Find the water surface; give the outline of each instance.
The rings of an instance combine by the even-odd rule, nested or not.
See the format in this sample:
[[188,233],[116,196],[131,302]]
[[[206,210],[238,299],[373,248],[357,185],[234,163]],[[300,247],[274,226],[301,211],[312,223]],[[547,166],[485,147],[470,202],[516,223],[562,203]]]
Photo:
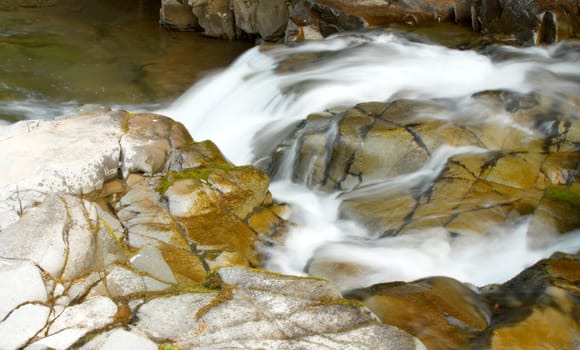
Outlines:
[[230,42],[208,38],[194,32],[171,32],[159,27],[159,1],[132,1],[86,0],[75,4],[60,3],[55,6],[36,8],[9,8],[0,6],[0,123],[35,118],[50,118],[63,113],[81,104],[92,103],[119,106],[128,109],[150,109],[173,100],[195,82],[213,70],[225,67],[252,44],[247,42]]

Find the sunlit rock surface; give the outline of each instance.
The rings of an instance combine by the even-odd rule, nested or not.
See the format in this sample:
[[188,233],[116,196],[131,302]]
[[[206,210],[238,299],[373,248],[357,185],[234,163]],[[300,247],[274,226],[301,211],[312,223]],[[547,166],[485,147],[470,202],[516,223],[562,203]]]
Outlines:
[[228,39],[243,38],[255,35],[266,41],[278,41],[283,38],[287,43],[328,36],[336,33],[376,27],[402,26],[412,30],[416,26],[420,26],[445,23],[461,24],[478,33],[507,36],[520,45],[549,44],[575,37],[579,31],[577,2],[570,0],[563,1],[525,0],[502,1],[494,0],[487,1],[465,0],[415,0],[399,1],[365,0],[361,1],[327,0],[308,1],[304,0],[234,0],[230,2],[221,0],[190,0],[187,4],[172,0],[163,0],[161,8],[161,23],[170,29],[181,30],[195,28],[198,22],[206,35]]
[[159,341],[167,341],[184,348],[197,349],[248,348],[293,349],[346,348],[355,344],[361,348],[394,349],[406,349],[421,346],[405,333],[392,327],[380,326],[375,317],[359,304],[345,301],[335,289],[325,281],[309,278],[285,276],[237,267],[219,269],[210,275],[207,282],[209,287],[215,288],[202,293],[190,294],[154,299],[138,307],[136,329]]
[[163,347],[208,349],[262,347],[277,349],[294,349],[327,347],[346,349],[357,343],[359,348],[402,349],[423,349],[422,344],[413,337],[394,327],[381,325],[373,314],[362,305],[344,300],[330,283],[322,280],[279,275],[251,269],[260,265],[256,244],[266,244],[285,231],[287,207],[273,202],[268,190],[269,180],[264,172],[252,166],[236,166],[227,161],[211,141],[194,142],[182,125],[160,115],[97,111],[93,113],[51,121],[22,122],[1,129],[0,147],[3,151],[0,193],[3,222],[0,228],[0,349],[59,349],[155,349]]

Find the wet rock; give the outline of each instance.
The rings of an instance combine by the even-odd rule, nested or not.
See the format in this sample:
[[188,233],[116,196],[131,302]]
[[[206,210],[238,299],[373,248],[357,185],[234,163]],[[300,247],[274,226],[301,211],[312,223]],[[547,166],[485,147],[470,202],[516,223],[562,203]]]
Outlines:
[[485,344],[492,349],[501,349],[513,347],[526,348],[543,347],[541,346],[565,349],[572,349],[578,346],[578,335],[580,331],[577,320],[578,308],[578,276],[576,272],[580,261],[577,255],[569,255],[558,253],[547,259],[542,260],[525,270],[517,276],[500,286],[490,286],[484,290],[483,294],[494,306],[491,326],[473,343],[475,347]]
[[321,34],[325,37],[339,32],[348,31],[360,30],[367,27],[368,25],[365,20],[361,17],[339,11],[332,7],[317,3],[314,3],[312,7],[312,16],[318,19],[317,26]]
[[409,283],[391,283],[375,285],[368,288],[350,291],[346,295],[360,300],[379,316],[383,323],[396,326],[416,336],[430,349],[464,349],[468,347],[472,338],[478,335],[489,326],[491,310],[486,301],[476,291],[457,281],[450,278],[440,277],[433,277]]
[[268,1],[264,0],[254,0],[250,1],[244,0],[232,0],[232,7],[235,17],[235,25],[248,34],[257,34],[261,38],[267,41],[277,41],[283,37],[289,19],[288,2],[284,0],[272,0]]
[[347,292],[347,296],[360,300],[378,315],[384,323],[395,325],[418,337],[430,349],[479,349],[483,348],[498,349],[516,348],[521,349],[530,349],[541,347],[564,349],[577,348],[580,329],[577,322],[578,301],[578,256],[558,253],[533,265],[503,285],[492,285],[477,289],[448,278],[434,277],[408,283],[399,282],[380,284]]
[[193,15],[192,8],[187,3],[183,3],[177,0],[164,0],[161,2],[160,15],[160,24],[168,29],[180,31],[199,30],[200,28],[198,19]]
[[389,2],[373,0],[369,0],[353,2],[341,0],[319,0],[315,2],[317,3],[328,6],[347,14],[360,17],[372,26],[385,26],[391,23],[400,23],[415,24],[429,22],[440,22],[453,20],[455,0],[416,0],[400,2]]
[[238,38],[238,32],[236,29],[234,21],[234,14],[230,6],[230,0],[191,0],[187,2],[192,8],[193,14],[198,18],[200,26],[204,29],[203,33],[208,36],[220,38],[233,39]]
[[482,30],[494,33],[507,33],[514,34],[522,44],[549,44],[572,37],[577,28],[578,14],[577,3],[569,0],[556,2],[539,0],[529,1],[512,0],[508,1],[495,1],[483,1],[481,6],[476,10],[478,19],[481,23]]
[[[537,213],[545,223],[558,222],[558,232],[567,232],[577,228],[577,214],[569,200],[557,203],[543,198],[548,187],[565,184],[572,197],[576,196],[575,183],[579,158],[576,152],[570,152],[576,145],[572,116],[561,112],[551,112],[554,107],[549,98],[498,92],[476,94],[467,105],[481,113],[481,123],[461,115],[467,111],[452,101],[440,102],[398,100],[388,103],[364,103],[345,110],[331,111],[309,116],[286,141],[278,146],[268,170],[275,176],[281,159],[294,159],[292,178],[314,188],[330,191],[342,191],[341,217],[362,222],[370,231],[393,235],[442,226],[455,234],[485,233],[490,223],[502,223],[511,217]],[[496,113],[507,115],[503,121],[488,119]]]

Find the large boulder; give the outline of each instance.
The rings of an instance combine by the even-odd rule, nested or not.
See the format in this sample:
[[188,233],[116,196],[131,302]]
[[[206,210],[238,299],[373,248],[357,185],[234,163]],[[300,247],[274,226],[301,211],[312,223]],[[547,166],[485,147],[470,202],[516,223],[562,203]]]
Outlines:
[[245,0],[232,0],[232,6],[235,17],[235,25],[246,33],[251,34],[257,34],[261,38],[268,41],[276,41],[283,38],[289,18],[289,10],[288,1],[284,0],[255,0],[251,1]]
[[[354,221],[362,225],[381,247],[383,238],[397,236],[397,242],[425,240],[425,248],[430,240],[444,244],[497,235],[497,230],[521,225],[523,232],[535,242],[544,242],[569,233],[573,236],[580,225],[580,202],[578,136],[578,124],[573,114],[555,109],[553,100],[504,92],[488,92],[475,95],[469,104],[479,111],[477,120],[455,108],[451,101],[439,102],[400,100],[392,102],[363,103],[352,108],[338,109],[312,115],[300,124],[286,141],[276,147],[269,170],[274,177],[280,171],[292,170],[292,179],[315,189],[339,193],[339,218]],[[330,279],[342,288],[350,288],[382,274],[372,260],[353,253],[346,258],[338,243],[317,248],[308,264],[307,272]],[[406,276],[394,267],[389,274],[405,280]],[[294,160],[290,166],[281,167],[281,160]],[[501,120],[492,117],[501,114]],[[352,250],[364,254],[362,249]],[[362,246],[371,249],[372,244]]]
[[578,29],[578,9],[577,2],[572,0],[556,1],[534,0],[530,1],[516,0],[487,0],[479,3],[475,1],[471,2],[474,9],[473,15],[477,19],[482,30],[486,32],[514,34],[520,42],[528,44],[549,44],[572,37]]
[[164,0],[161,2],[160,15],[160,24],[168,29],[182,31],[199,30],[200,28],[198,19],[194,15],[191,6],[184,2],[176,0]]
[[261,240],[266,244],[284,231],[286,207],[274,204],[268,190],[269,180],[264,172],[252,166],[237,166],[228,162],[211,141],[194,142],[181,124],[160,115],[101,111],[53,121],[24,122],[0,129],[0,146],[3,151],[1,187],[3,221],[0,230],[0,349],[63,349],[141,349],[176,348],[207,349],[265,347],[273,349],[316,348],[322,345],[338,349],[349,349],[354,342],[364,349],[424,349],[419,340],[394,327],[380,324],[373,313],[359,303],[345,300],[329,282],[318,279],[287,276],[252,269],[260,264],[255,246]]
[[518,347],[524,349],[529,349],[541,347],[563,349],[573,349],[579,347],[580,328],[577,315],[580,310],[578,302],[580,295],[578,289],[580,257],[576,254],[572,255],[557,253],[549,258],[541,260],[502,285],[487,286],[481,290],[482,294],[493,307],[492,321],[490,325],[478,338],[473,341],[474,347],[488,346],[494,350]]
[[578,337],[580,333],[577,316],[579,311],[578,302],[579,294],[577,286],[579,278],[577,273],[580,261],[578,255],[556,254],[531,266],[509,281],[501,285],[492,285],[479,288],[468,286],[449,278],[434,277],[408,283],[384,283],[348,292],[346,296],[360,300],[378,315],[383,322],[397,326],[418,337],[430,349],[535,349],[539,348],[574,349],[578,347]]
[[236,39],[239,35],[235,25],[234,14],[230,5],[230,0],[191,0],[187,2],[192,8],[193,13],[199,21],[199,25],[203,28],[203,33],[208,36],[220,38],[232,39]]
[[[0,143],[3,151],[0,184],[1,209],[0,234],[0,273],[7,284],[2,289],[0,333],[4,335],[0,341],[0,348],[15,348],[30,344],[60,349],[68,348],[86,334],[129,322],[132,315],[125,303],[135,298],[162,293],[175,293],[199,285],[211,268],[227,265],[259,266],[259,261],[254,246],[257,241],[279,232],[285,224],[268,191],[268,176],[253,166],[238,167],[228,162],[211,142],[195,143],[182,125],[162,116],[153,114],[133,114],[123,111],[105,112],[101,111],[52,121],[21,122],[1,129]],[[23,327],[31,331],[14,333]]]
[[158,342],[166,342],[181,348],[196,349],[236,349],[257,348],[280,349],[313,349],[324,347],[347,349],[354,343],[362,349],[421,349],[422,345],[404,332],[390,326],[381,326],[370,312],[359,303],[346,301],[328,282],[322,280],[279,275],[267,272],[236,267],[219,269],[208,276],[207,286],[211,288],[204,293],[192,293],[156,299],[143,303],[138,309],[135,330]]

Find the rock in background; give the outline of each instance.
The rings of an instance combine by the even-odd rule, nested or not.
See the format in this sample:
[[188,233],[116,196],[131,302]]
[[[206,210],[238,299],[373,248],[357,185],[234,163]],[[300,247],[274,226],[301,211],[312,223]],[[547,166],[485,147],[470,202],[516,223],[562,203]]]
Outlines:
[[476,32],[511,37],[519,44],[527,45],[540,44],[549,44],[577,36],[579,28],[578,20],[579,10],[576,2],[571,0],[561,1],[525,0],[427,0],[393,1],[366,0],[362,1],[326,0],[191,0],[187,2],[178,0],[163,0],[161,10],[161,23],[170,29],[189,30],[201,27],[203,32],[209,36],[231,39],[252,38],[275,42],[283,40],[288,43],[308,39],[316,39],[340,32],[397,25],[413,26],[446,23],[454,23],[469,26]]

